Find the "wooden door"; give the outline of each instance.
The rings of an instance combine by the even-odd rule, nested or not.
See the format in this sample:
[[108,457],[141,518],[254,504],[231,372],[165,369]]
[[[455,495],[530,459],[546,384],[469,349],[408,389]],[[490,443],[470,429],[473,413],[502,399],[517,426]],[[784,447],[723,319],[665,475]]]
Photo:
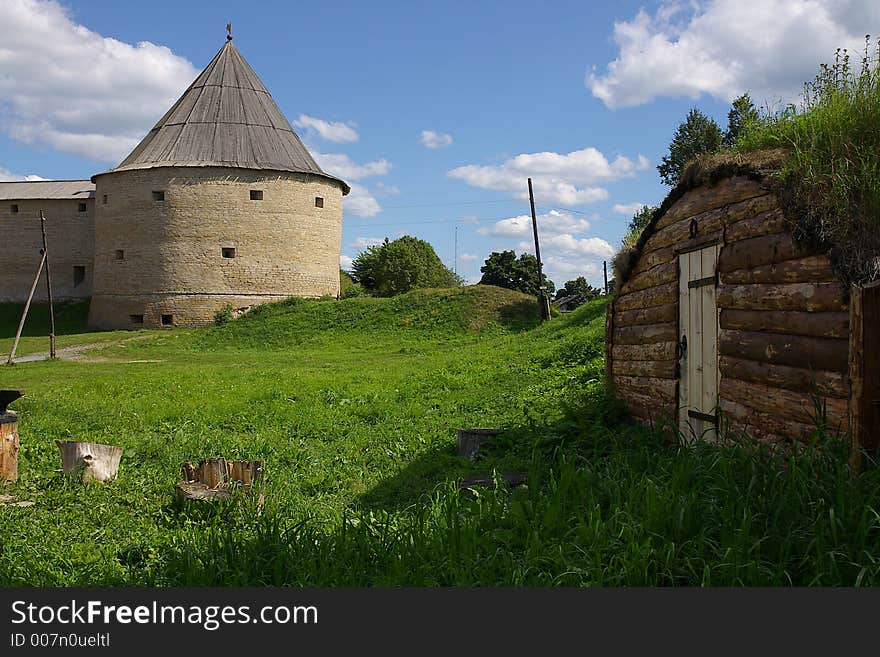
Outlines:
[[679,342],[676,352],[679,362],[679,426],[685,440],[692,441],[698,438],[713,440],[717,438],[718,370],[718,314],[716,300],[716,264],[720,246],[715,244],[697,250],[681,253],[679,257]]

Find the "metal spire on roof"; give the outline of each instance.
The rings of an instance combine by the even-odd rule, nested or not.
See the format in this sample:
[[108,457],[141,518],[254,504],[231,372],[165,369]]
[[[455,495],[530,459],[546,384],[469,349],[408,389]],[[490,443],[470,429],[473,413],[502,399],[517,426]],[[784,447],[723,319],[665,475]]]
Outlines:
[[231,23],[227,23],[226,28],[227,32],[227,36],[226,37],[227,41],[231,41],[233,38],[231,31]]

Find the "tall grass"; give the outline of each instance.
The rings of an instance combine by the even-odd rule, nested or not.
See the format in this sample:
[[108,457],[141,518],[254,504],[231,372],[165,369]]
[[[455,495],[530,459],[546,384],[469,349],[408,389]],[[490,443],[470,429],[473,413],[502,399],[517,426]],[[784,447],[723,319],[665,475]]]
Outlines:
[[838,50],[833,65],[823,64],[814,80],[804,85],[801,107],[791,105],[776,114],[770,113],[748,126],[737,144],[737,150],[750,151],[767,147],[784,147],[790,150],[791,157],[781,174],[783,179],[787,216],[797,218],[794,228],[796,237],[818,245],[829,247],[836,267],[845,282],[860,283],[880,277],[880,126],[880,44],[872,48],[867,36],[865,48],[859,67],[852,67],[850,52]]

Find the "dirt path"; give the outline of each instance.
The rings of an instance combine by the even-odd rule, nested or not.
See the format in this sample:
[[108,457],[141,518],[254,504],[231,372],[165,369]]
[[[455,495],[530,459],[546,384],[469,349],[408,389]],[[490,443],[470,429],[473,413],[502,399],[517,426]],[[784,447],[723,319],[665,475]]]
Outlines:
[[[160,362],[158,361],[134,361],[123,359],[113,359],[96,357],[92,359],[85,354],[92,350],[113,346],[152,337],[148,335],[141,335],[119,340],[114,340],[63,347],[55,349],[57,359],[87,362]],[[46,351],[16,357],[13,362],[18,363],[35,362],[49,359],[50,353]],[[3,356],[4,365],[8,356]]]

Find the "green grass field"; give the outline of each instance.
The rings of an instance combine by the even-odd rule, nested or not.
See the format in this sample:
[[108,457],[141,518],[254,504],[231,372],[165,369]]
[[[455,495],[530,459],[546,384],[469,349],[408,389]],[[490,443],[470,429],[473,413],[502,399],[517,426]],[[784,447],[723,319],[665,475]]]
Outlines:
[[[36,503],[31,508],[0,506],[0,585],[318,585],[866,585],[880,582],[880,478],[872,467],[855,477],[835,449],[811,450],[786,460],[745,446],[681,448],[628,421],[603,391],[604,305],[601,300],[539,326],[531,298],[495,288],[477,286],[452,290],[419,291],[391,299],[295,300],[269,305],[225,325],[201,330],[141,331],[133,342],[129,333],[89,333],[72,317],[67,336],[107,343],[79,361],[35,362],[0,368],[0,387],[21,387],[28,393],[13,406],[20,412],[20,481],[2,491]],[[175,505],[173,491],[183,461],[215,455],[265,460],[267,476],[264,506],[249,498],[207,510]],[[117,481],[86,485],[62,478],[56,439],[111,443],[125,448]],[[528,486],[461,495],[455,483],[466,475],[519,470],[529,472]],[[454,454],[457,427],[498,426],[507,430],[473,463]],[[0,307],[0,351],[11,342],[20,308]]]

